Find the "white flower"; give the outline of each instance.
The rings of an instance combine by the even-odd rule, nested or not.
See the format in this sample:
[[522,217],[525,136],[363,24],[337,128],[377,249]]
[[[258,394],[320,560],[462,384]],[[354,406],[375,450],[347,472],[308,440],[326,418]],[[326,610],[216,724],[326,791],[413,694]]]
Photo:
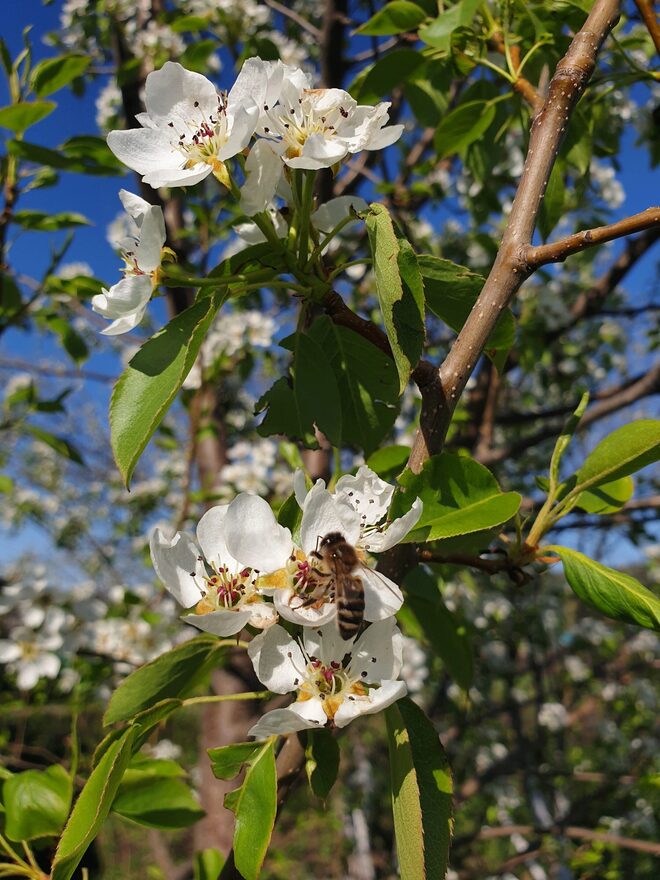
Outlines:
[[23,691],[32,690],[41,678],[54,679],[59,672],[61,664],[60,657],[54,652],[63,647],[63,640],[59,632],[64,614],[55,618],[49,613],[54,610],[49,608],[48,617],[42,630],[38,632],[26,627],[18,627],[10,632],[11,640],[0,639],[0,664],[7,664],[9,670],[17,674],[17,687]]
[[125,276],[121,281],[92,298],[92,307],[96,312],[114,321],[103,331],[104,335],[117,335],[133,329],[142,319],[156,283],[161,259],[161,253],[166,237],[162,208],[150,204],[141,198],[122,189],[118,194],[127,213],[134,220],[135,236],[121,240],[120,246],[125,264]]
[[538,714],[538,724],[552,732],[556,732],[566,727],[568,723],[568,712],[562,704],[558,703],[544,703],[540,708]]
[[383,149],[398,140],[403,130],[403,125],[386,126],[390,102],[382,102],[375,106],[360,105],[342,89],[313,89],[306,74],[302,70],[278,62],[265,62],[257,57],[245,62],[241,75],[249,78],[253,85],[251,92],[261,111],[256,134],[267,143],[257,140],[246,163],[247,179],[241,191],[241,209],[250,216],[265,208],[272,201],[282,173],[282,162],[292,168],[315,170],[334,166],[350,155],[365,149]]
[[[321,205],[312,215],[312,220],[316,228],[323,232],[329,232],[342,221],[350,216],[367,210],[368,206],[366,202],[362,197],[350,196],[339,196]],[[356,221],[360,218],[355,217]]]
[[282,567],[292,552],[291,532],[278,524],[268,503],[257,496],[240,494],[228,505],[219,505],[209,510],[198,523],[197,539],[202,552],[201,556],[193,537],[185,533],[178,533],[169,540],[159,528],[155,529],[150,540],[151,555],[156,572],[174,598],[185,608],[195,607],[194,612],[184,616],[184,620],[205,631],[224,636],[238,633],[248,623],[258,628],[270,626],[277,617],[274,607],[264,602],[256,583],[259,572],[268,572]]
[[[375,106],[359,105],[346,91],[339,89],[312,89],[307,76],[299,69],[278,63],[274,64],[251,58],[255,69],[260,64],[269,72],[270,100],[264,101],[257,134],[271,141],[275,149],[289,167],[314,170],[333,166],[347,156],[365,149],[382,149],[397,141],[403,130],[402,124],[386,127],[390,102],[382,102]],[[276,103],[271,99],[281,77],[281,85]]]
[[360,715],[377,713],[406,694],[406,683],[396,680],[401,667],[401,635],[392,618],[372,625],[353,642],[344,642],[333,624],[317,629],[305,629],[302,644],[292,638],[283,627],[276,625],[254,639],[247,649],[259,679],[269,690],[282,694],[296,692],[296,700],[289,708],[272,710],[265,715],[250,729],[249,734],[258,738],[315,727],[343,727]]
[[308,494],[303,473],[298,471],[294,477],[294,489],[297,500],[303,511],[300,530],[300,547],[291,555],[285,567],[260,580],[261,589],[272,590],[274,604],[281,617],[303,626],[322,626],[336,617],[336,607],[327,572],[317,553],[321,539],[337,532],[349,544],[355,547],[361,563],[352,574],[361,579],[364,590],[364,620],[371,622],[384,620],[395,614],[402,605],[403,597],[398,585],[381,573],[369,568],[366,563],[366,552],[383,552],[396,544],[410,531],[421,515],[422,503],[418,498],[410,511],[391,524],[386,521],[387,511],[395,488],[381,480],[369,468],[362,466],[355,477],[340,477],[334,495],[328,492],[320,479]]
[[[244,149],[253,135],[260,111],[252,94],[255,88],[251,68],[246,64],[226,98],[218,93],[214,85],[203,75],[189,71],[176,62],[167,62],[160,70],[150,73],[145,84],[145,100],[146,112],[136,117],[143,128],[109,132],[108,146],[122,162],[143,176],[143,181],[155,188],[162,186],[183,186],[197,183],[213,172],[222,183],[229,183],[224,162]],[[265,89],[256,84],[257,94],[265,94]],[[264,80],[265,72],[260,72],[259,80]]]

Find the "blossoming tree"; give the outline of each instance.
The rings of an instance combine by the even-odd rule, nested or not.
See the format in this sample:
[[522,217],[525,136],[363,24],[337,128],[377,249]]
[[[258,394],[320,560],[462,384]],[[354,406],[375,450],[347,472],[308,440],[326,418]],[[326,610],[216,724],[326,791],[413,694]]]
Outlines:
[[[196,828],[195,845],[181,869],[163,855],[160,876],[259,877],[280,812],[305,774],[320,809],[339,784],[339,753],[365,749],[374,729],[388,752],[386,777],[396,855],[378,875],[373,863],[352,870],[355,877],[445,878],[455,829],[457,853],[471,825],[453,819],[468,782],[457,789],[439,733],[438,703],[422,698],[412,670],[422,642],[459,692],[460,715],[475,692],[469,629],[448,584],[456,571],[464,585],[473,571],[506,583],[489,613],[497,625],[537,600],[536,614],[512,624],[501,661],[529,663],[537,685],[534,730],[562,731],[570,722],[562,701],[547,699],[535,648],[556,638],[529,634],[542,618],[542,596],[567,583],[583,611],[637,630],[660,630],[660,600],[636,576],[561,535],[584,515],[611,523],[634,509],[632,477],[660,456],[660,422],[643,413],[588,436],[586,451],[576,433],[658,390],[658,370],[644,353],[644,373],[608,387],[614,346],[587,330],[575,343],[564,338],[589,317],[604,315],[618,283],[659,237],[660,207],[654,206],[610,222],[602,203],[610,177],[598,170],[626,100],[641,114],[640,93],[658,78],[644,63],[660,37],[649,3],[533,4],[390,2],[366,14],[360,3],[280,4],[69,2],[56,55],[33,65],[30,39],[16,56],[1,44],[9,98],[0,118],[6,131],[0,243],[4,272],[1,330],[11,332],[31,321],[49,329],[79,366],[88,348],[73,319],[79,306],[110,344],[140,338],[111,392],[108,442],[121,483],[114,500],[133,505],[127,492],[156,441],[173,461],[182,435],[186,448],[176,493],[168,474],[151,508],[127,517],[122,534],[147,541],[156,579],[131,599],[132,573],[118,593],[87,591],[77,609],[66,590],[48,592],[46,581],[8,585],[1,613],[20,622],[0,642],[0,657],[22,693],[60,674],[66,627],[108,661],[78,694],[104,696],[104,735],[80,775],[75,717],[68,764],[5,772],[1,875],[64,880],[88,875],[87,852],[111,813],[150,829]],[[18,209],[17,202],[67,172],[113,175],[136,173],[119,195],[125,213],[114,241],[124,263],[120,280],[106,288],[86,271],[57,275],[65,247],[33,289],[10,263],[10,230],[59,230],[85,223],[78,215]],[[523,863],[540,855],[524,838],[539,831],[560,840],[582,839],[559,798],[545,793],[509,668],[507,684],[529,818],[521,827]],[[30,141],[32,126],[57,110],[51,94],[101,76],[114,67],[100,102],[107,139],[79,136],[54,149]],[[59,457],[85,467],[75,443],[44,428],[40,418],[64,410],[63,398],[42,399],[31,382],[5,396],[8,430],[47,445]],[[197,802],[176,763],[154,751],[159,732],[193,709],[202,712]],[[622,238],[627,242],[609,269],[594,282],[593,248]],[[136,644],[180,615],[184,625],[135,659]],[[94,518],[114,523],[112,502],[102,516],[92,501],[77,530],[94,540]],[[148,604],[157,579],[170,596],[156,613]],[[158,318],[161,297],[168,313],[160,330],[141,332]],[[244,397],[252,395],[257,422],[249,432]],[[451,210],[467,217],[465,235],[452,227]],[[493,637],[483,652],[496,665],[500,641]],[[581,682],[585,664],[574,656],[569,677]],[[260,477],[257,456],[266,447],[271,456]],[[481,750],[484,774],[499,759]],[[653,495],[641,493],[641,509],[654,509]],[[97,623],[122,618],[122,632]],[[131,621],[129,604],[146,608]],[[116,687],[102,691],[106,673]]]

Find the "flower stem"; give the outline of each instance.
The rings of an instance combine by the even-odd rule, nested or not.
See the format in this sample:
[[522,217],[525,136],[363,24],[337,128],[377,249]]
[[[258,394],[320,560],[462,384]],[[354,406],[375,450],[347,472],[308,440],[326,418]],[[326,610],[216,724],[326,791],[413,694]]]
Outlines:
[[235,694],[211,695],[207,695],[189,698],[183,701],[183,706],[185,706],[230,701],[241,701],[266,699],[272,696],[271,691],[246,692]]
[[306,265],[309,255],[309,237],[311,218],[314,196],[315,172],[306,172],[303,179],[299,221],[299,260],[302,267]]

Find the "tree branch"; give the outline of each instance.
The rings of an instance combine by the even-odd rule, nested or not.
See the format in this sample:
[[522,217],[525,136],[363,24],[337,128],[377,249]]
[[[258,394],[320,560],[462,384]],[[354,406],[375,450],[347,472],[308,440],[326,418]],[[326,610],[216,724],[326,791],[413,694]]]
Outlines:
[[[564,836],[574,839],[580,839],[597,841],[616,846],[660,856],[660,843],[640,840],[574,826],[562,827],[558,826],[549,831],[556,836]],[[477,836],[484,840],[510,836],[516,834],[526,835],[540,833],[548,833],[547,829],[536,829],[530,825],[509,825],[482,829]]]
[[285,5],[274,0],[263,0],[264,4],[293,21],[309,34],[318,42],[321,38],[321,31],[294,10],[290,9]]
[[499,316],[531,272],[525,258],[526,249],[530,246],[541,201],[569,119],[593,72],[600,47],[618,18],[620,3],[615,0],[597,0],[582,28],[575,36],[564,58],[560,61],[550,84],[548,97],[533,121],[526,161],[503,239],[489,276],[471,313],[439,371],[441,389],[434,399],[426,400],[426,418],[421,421],[409,461],[412,470],[418,472],[427,458],[441,449],[455,408],[487,339]]
[[[616,389],[612,389],[594,405],[588,408],[579,425],[579,431],[583,430],[591,424],[635,402],[643,397],[660,393],[660,362],[646,373],[632,382],[625,382]],[[484,452],[478,460],[487,465],[510,458],[514,458],[526,450],[556,436],[562,425],[558,421],[553,423],[507,447]]]
[[635,3],[640,13],[642,19],[647,28],[655,46],[657,52],[660,53],[660,26],[654,10],[654,3],[649,0],[635,0]]
[[660,227],[660,206],[649,207],[644,211],[611,224],[576,233],[558,241],[543,245],[527,248],[526,257],[529,266],[535,269],[549,263],[563,262],[568,256],[588,248],[625,236],[652,228]]

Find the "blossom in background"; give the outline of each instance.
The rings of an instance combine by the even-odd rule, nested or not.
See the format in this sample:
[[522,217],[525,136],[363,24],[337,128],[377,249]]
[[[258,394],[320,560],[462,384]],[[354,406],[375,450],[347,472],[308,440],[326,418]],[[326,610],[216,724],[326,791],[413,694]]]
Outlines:
[[162,186],[182,186],[196,184],[212,173],[223,183],[229,183],[224,162],[244,149],[254,132],[260,111],[252,95],[253,85],[250,68],[240,73],[232,89],[226,97],[218,93],[215,86],[203,75],[189,71],[176,62],[166,62],[162,68],[149,74],[145,87],[145,112],[136,117],[143,128],[111,131],[107,137],[108,146],[122,162],[143,176],[143,181],[155,188]]
[[272,604],[264,602],[257,584],[258,573],[271,571],[284,565],[292,550],[291,532],[278,524],[268,503],[260,497],[241,493],[228,505],[220,505],[210,509],[201,519],[197,528],[197,540],[202,551],[203,557],[191,535],[179,532],[170,540],[156,527],[150,539],[151,556],[156,572],[168,590],[181,605],[195,610],[184,616],[184,620],[205,631],[224,636],[236,634],[248,623],[258,628],[268,627],[276,620],[277,614]]
[[118,335],[133,329],[142,319],[157,280],[166,233],[162,209],[158,206],[151,205],[141,198],[122,189],[118,194],[126,211],[134,222],[135,236],[123,239],[119,244],[125,264],[124,277],[121,281],[92,298],[92,307],[98,314],[113,320],[109,327],[102,331],[106,335]]
[[33,689],[41,678],[54,679],[60,671],[61,659],[56,652],[61,649],[64,643],[61,631],[66,622],[66,615],[58,608],[49,608],[37,623],[39,630],[32,628],[28,625],[16,627],[9,632],[10,639],[0,639],[0,664],[6,664],[9,671],[16,674],[18,688],[24,692]]
[[377,713],[406,694],[406,683],[397,680],[401,666],[401,636],[393,618],[373,624],[353,642],[343,641],[334,624],[305,630],[301,642],[294,640],[283,627],[276,625],[254,638],[247,649],[257,676],[270,691],[281,694],[296,693],[296,700],[289,707],[268,712],[250,729],[249,734],[258,738],[316,727],[343,727],[360,715]]

